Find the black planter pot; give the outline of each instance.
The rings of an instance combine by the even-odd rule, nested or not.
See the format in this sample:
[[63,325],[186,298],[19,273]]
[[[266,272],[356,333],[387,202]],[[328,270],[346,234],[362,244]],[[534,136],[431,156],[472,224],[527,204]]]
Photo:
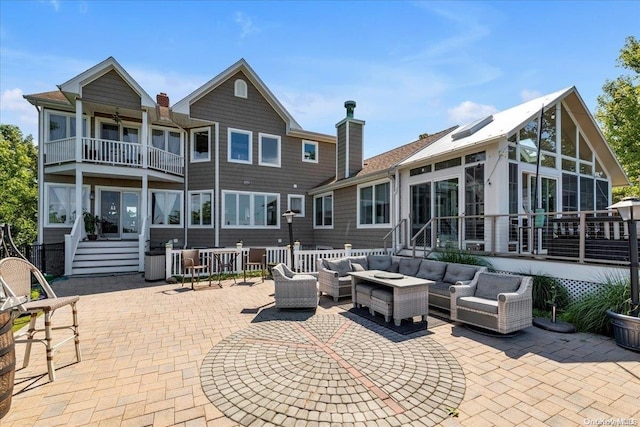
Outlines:
[[607,314],[613,327],[614,337],[618,346],[634,351],[640,352],[640,318],[621,314],[620,314],[607,309]]

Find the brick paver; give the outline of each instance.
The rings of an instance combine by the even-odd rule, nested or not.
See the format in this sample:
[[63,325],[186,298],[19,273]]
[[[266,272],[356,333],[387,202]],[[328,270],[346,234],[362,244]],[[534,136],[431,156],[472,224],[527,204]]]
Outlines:
[[[59,295],[81,294],[78,305],[83,362],[74,363],[73,345],[63,346],[56,355],[57,380],[48,382],[44,349],[34,345],[29,368],[17,370],[12,405],[1,426],[116,426],[211,426],[266,425],[325,426],[524,425],[576,426],[618,419],[640,423],[640,355],[620,348],[610,339],[588,334],[562,335],[531,327],[512,339],[483,336],[454,323],[430,322],[428,330],[405,336],[349,316],[349,299],[336,303],[323,296],[317,311],[280,311],[273,308],[273,282],[267,281],[250,286],[225,281],[223,288],[200,286],[195,292],[178,284],[146,283],[139,274],[92,278],[74,278],[53,283]],[[16,345],[17,367],[21,366],[24,344]],[[457,411],[457,418],[442,412],[449,402]],[[68,313],[58,312],[53,322]]]

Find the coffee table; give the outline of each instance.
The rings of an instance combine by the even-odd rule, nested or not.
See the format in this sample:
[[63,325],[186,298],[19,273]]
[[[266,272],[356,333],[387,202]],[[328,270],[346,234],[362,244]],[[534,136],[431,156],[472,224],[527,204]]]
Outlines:
[[422,316],[422,320],[427,321],[428,311],[428,307],[429,285],[434,284],[434,281],[414,277],[384,272],[377,270],[369,270],[367,271],[354,272],[348,273],[351,277],[352,296],[353,306],[357,308],[357,300],[356,285],[360,283],[374,283],[386,286],[392,288],[393,292],[393,318],[395,326],[400,326],[402,319],[409,318],[416,316]]

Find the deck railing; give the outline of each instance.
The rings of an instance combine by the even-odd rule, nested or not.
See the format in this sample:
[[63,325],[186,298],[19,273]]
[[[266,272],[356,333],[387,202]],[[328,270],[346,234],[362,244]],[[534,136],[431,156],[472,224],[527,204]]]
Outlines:
[[[144,167],[142,152],[143,146],[139,143],[116,141],[104,139],[82,137],[81,161],[85,162],[111,166]],[[184,157],[149,145],[147,150],[147,167],[153,169],[181,176],[184,176]],[[45,165],[55,165],[77,161],[75,148],[76,138],[72,137],[44,143]]]

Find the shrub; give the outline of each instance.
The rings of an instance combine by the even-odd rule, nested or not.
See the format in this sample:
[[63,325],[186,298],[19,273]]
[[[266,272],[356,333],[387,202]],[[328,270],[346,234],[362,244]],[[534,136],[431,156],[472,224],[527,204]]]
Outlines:
[[493,269],[493,267],[491,263],[485,259],[478,256],[465,251],[458,250],[454,249],[447,249],[442,252],[438,252],[434,254],[435,259],[439,261],[453,263],[472,265],[483,266]]
[[569,305],[566,310],[565,317],[568,321],[574,324],[578,330],[586,332],[598,333],[603,335],[612,336],[612,329],[605,311],[610,310],[619,313],[628,314],[630,310],[630,299],[631,295],[629,279],[620,277],[616,277],[605,280],[606,287],[598,291],[585,295]]
[[561,285],[557,279],[549,276],[539,275],[532,275],[533,279],[533,287],[532,291],[533,303],[533,307],[545,311],[549,311],[551,306],[555,302],[558,309],[563,309],[567,307],[569,302],[569,297],[568,292],[565,287]]

